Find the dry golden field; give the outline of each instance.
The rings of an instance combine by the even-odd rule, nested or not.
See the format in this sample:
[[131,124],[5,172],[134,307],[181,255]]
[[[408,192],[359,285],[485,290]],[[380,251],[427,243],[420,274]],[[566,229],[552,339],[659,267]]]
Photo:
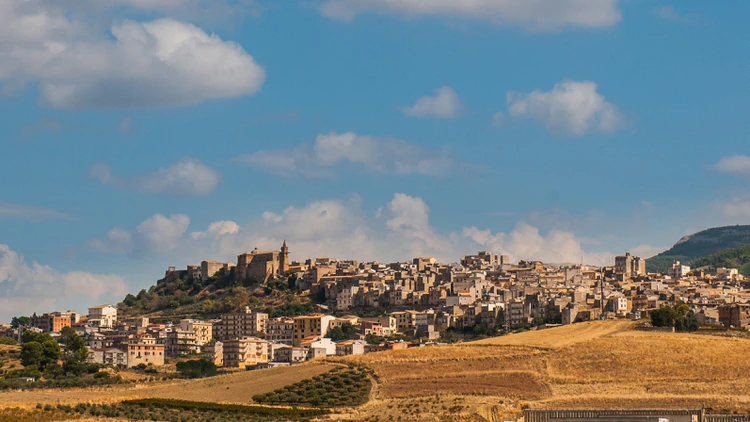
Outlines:
[[145,398],[170,398],[195,401],[248,404],[253,395],[268,392],[328,371],[334,367],[330,365],[312,363],[293,367],[281,367],[265,370],[249,371],[196,380],[186,380],[157,383],[153,385],[123,386],[114,386],[110,388],[54,390],[37,390],[17,392],[0,392],[0,407],[34,407],[37,403],[46,404],[73,404],[81,402],[102,403],[110,403],[128,399]]
[[381,420],[397,419],[408,408],[407,420],[434,420],[438,418],[499,420],[519,413],[522,406],[553,408],[652,408],[665,407],[712,408],[718,411],[750,411],[750,340],[689,334],[634,331],[634,323],[623,321],[606,321],[585,323],[512,335],[459,345],[411,349],[345,358],[365,364],[373,369],[378,382],[371,401],[349,416],[355,419],[368,419],[376,416]]

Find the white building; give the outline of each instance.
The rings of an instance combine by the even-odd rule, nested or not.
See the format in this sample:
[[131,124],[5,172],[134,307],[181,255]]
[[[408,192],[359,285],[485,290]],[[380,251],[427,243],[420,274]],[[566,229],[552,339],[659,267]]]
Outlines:
[[673,262],[668,269],[668,276],[674,279],[680,279],[687,276],[690,271],[690,267],[686,265],[681,265],[680,261],[673,261]]
[[102,328],[112,328],[115,324],[117,320],[117,308],[111,305],[99,305],[99,306],[88,308],[88,323]]

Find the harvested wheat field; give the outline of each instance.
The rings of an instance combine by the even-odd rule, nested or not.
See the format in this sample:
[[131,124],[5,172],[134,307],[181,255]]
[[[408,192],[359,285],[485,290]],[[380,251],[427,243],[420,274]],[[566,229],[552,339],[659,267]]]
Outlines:
[[692,334],[635,331],[633,323],[625,321],[604,321],[584,323],[512,335],[459,345],[409,349],[346,358],[366,365],[374,370],[377,383],[371,401],[348,417],[356,419],[399,417],[408,408],[408,420],[432,420],[436,418],[500,420],[504,417],[517,416],[524,405],[541,408],[712,408],[718,411],[750,411],[750,340]]
[[334,366],[312,363],[291,367],[280,367],[264,370],[248,371],[196,380],[185,380],[134,386],[130,385],[91,389],[43,390],[37,390],[17,392],[0,392],[0,407],[34,407],[37,403],[46,404],[73,404],[81,402],[104,403],[118,402],[126,399],[149,398],[170,398],[193,401],[246,404],[250,402],[253,395],[268,392],[331,370]]

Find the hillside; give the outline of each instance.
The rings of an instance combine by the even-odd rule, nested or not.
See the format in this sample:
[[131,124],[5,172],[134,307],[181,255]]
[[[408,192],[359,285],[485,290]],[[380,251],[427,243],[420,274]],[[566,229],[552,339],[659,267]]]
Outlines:
[[396,419],[406,411],[408,420],[437,420],[447,408],[466,419],[501,421],[505,418],[517,417],[523,406],[538,408],[699,408],[703,406],[714,411],[750,411],[750,376],[743,368],[750,363],[750,342],[744,339],[692,334],[634,331],[634,323],[623,321],[597,321],[494,338],[461,345],[417,348],[344,358],[362,363],[373,369],[378,382],[373,399],[349,417],[356,420],[366,420],[377,415],[383,420]]
[[666,272],[669,265],[675,260],[685,263],[691,263],[695,260],[720,251],[750,244],[750,225],[735,225],[708,229],[697,233],[685,236],[681,239],[671,248],[653,257],[647,259],[647,272]]
[[739,247],[720,251],[696,260],[691,263],[696,268],[708,266],[714,269],[721,267],[730,268],[738,268],[743,275],[750,276],[750,245],[745,245]]
[[498,421],[519,416],[523,407],[564,409],[579,408],[628,409],[661,408],[705,408],[712,412],[750,412],[750,376],[745,369],[750,365],[750,343],[747,339],[696,334],[635,331],[635,323],[621,320],[589,322],[448,346],[423,347],[314,361],[298,366],[244,372],[198,380],[187,380],[137,387],[126,385],[99,391],[88,390],[40,391],[33,394],[12,391],[0,392],[0,406],[32,407],[39,403],[115,402],[128,398],[157,397],[246,404],[254,394],[275,389],[323,373],[332,367],[324,363],[357,362],[372,369],[375,383],[368,403],[354,409],[342,409],[329,420],[398,420],[421,421],[448,420],[479,420]]
[[188,317],[209,318],[216,317],[222,313],[235,312],[246,306],[269,313],[271,317],[287,315],[293,316],[306,314],[315,310],[315,304],[309,296],[302,295],[295,289],[293,276],[286,280],[272,280],[265,284],[255,281],[237,282],[232,274],[226,275],[221,274],[204,281],[189,278],[185,276],[165,278],[159,280],[147,290],[143,289],[136,295],[128,294],[117,306],[123,317],[140,316],[175,320]]

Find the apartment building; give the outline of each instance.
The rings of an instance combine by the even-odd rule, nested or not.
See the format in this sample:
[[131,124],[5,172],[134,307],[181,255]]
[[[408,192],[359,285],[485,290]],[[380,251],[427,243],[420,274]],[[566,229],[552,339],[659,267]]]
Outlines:
[[158,366],[163,366],[165,357],[165,346],[162,344],[157,344],[156,339],[149,335],[142,335],[125,346],[127,354],[127,367],[134,367],[140,364]]
[[238,368],[245,368],[262,364],[268,363],[270,359],[270,342],[256,337],[246,337],[229,340],[223,343],[223,359],[225,367]]
[[201,350],[205,359],[213,363],[217,366],[223,366],[223,353],[224,355],[223,343],[219,341],[213,341],[202,346]]
[[166,355],[172,358],[180,357],[198,353],[200,349],[199,345],[197,344],[195,334],[191,331],[182,331],[180,328],[166,333],[165,350]]
[[267,321],[266,328],[265,339],[271,342],[293,346],[294,340],[294,332],[295,324],[293,318],[281,317],[279,318],[270,319]]
[[43,332],[50,333],[52,332],[57,333],[61,332],[62,328],[72,326],[72,320],[70,312],[55,312],[51,313],[46,313],[40,316],[33,315],[31,318],[31,326],[38,328]]
[[322,337],[327,334],[331,321],[335,320],[335,316],[317,314],[313,315],[296,317],[294,319],[294,331],[293,346],[299,346],[303,340],[309,337],[316,336]]
[[212,341],[213,339],[213,324],[210,322],[191,319],[184,319],[180,321],[180,330],[186,332],[192,332],[195,338],[195,343],[197,346],[201,346]]
[[223,342],[244,337],[255,337],[265,334],[268,314],[255,311],[246,306],[241,312],[222,315],[221,320],[213,324],[213,335],[215,339]]
[[111,305],[106,304],[88,308],[88,324],[102,328],[113,328],[117,320],[117,308]]

